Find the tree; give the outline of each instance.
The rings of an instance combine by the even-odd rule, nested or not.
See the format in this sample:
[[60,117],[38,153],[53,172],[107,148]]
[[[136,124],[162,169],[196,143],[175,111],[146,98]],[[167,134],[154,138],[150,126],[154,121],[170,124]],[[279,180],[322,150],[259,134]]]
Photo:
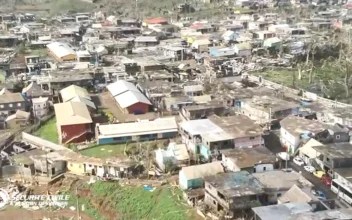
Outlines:
[[343,76],[343,82],[345,90],[345,94],[346,98],[349,98],[350,94],[349,90],[351,85],[352,77],[352,62],[351,58],[352,52],[351,48],[352,49],[350,44],[346,45],[348,46],[343,47],[340,51],[339,59],[335,61],[334,65],[336,69],[340,71]]

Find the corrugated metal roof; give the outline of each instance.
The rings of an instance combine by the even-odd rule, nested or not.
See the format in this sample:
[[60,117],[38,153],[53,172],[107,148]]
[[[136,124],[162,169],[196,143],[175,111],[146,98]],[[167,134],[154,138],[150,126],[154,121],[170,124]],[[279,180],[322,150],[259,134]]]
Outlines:
[[128,91],[116,96],[115,95],[115,100],[117,101],[121,108],[125,108],[137,103],[144,103],[150,105],[151,105],[150,101],[140,92],[132,91]]
[[100,134],[99,137],[103,138],[109,136],[117,137],[122,136],[131,135],[150,134],[154,134],[167,131],[171,132],[175,132],[179,129],[178,128],[175,117],[169,117],[171,118],[167,118],[157,119],[153,121],[146,121],[131,123],[115,124],[99,125],[99,130]]
[[69,101],[77,96],[90,100],[92,100],[91,99],[86,89],[83,88],[75,85],[72,85],[60,90],[60,94],[63,100],[63,102],[65,102]]
[[47,47],[55,56],[61,58],[72,54],[76,55],[76,53],[68,44],[56,42],[55,42],[48,44]]
[[75,97],[69,101],[74,102],[81,102],[85,104],[87,104],[85,105],[94,109],[96,109],[96,107],[94,103],[88,99],[78,96]]
[[107,88],[113,97],[114,97],[128,91],[131,91],[140,92],[136,86],[132,83],[123,80],[119,80],[113,83],[108,85]]
[[84,103],[80,102],[67,102],[63,103],[55,104],[54,106],[56,118],[56,121],[59,126],[65,125],[84,124],[92,123],[92,120],[89,112],[86,105]]

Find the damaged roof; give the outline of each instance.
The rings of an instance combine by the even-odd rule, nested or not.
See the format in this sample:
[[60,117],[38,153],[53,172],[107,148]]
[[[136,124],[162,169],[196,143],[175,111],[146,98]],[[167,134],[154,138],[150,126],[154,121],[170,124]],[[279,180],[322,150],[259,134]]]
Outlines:
[[299,104],[287,101],[273,97],[265,96],[254,96],[250,99],[245,100],[245,104],[251,106],[252,108],[259,109],[266,111],[272,110],[270,111],[274,112],[301,107],[300,106]]
[[[289,203],[274,205],[258,207],[252,208],[253,212],[262,220],[289,220],[291,215],[302,213],[304,213],[301,215],[305,215],[307,213],[311,212],[312,208],[307,202],[300,202],[298,203]],[[296,220],[301,218],[293,218]]]
[[210,176],[205,177],[204,180],[209,183],[212,187],[216,188],[218,192],[222,193],[225,197],[240,197],[244,196],[255,195],[264,193],[264,186],[252,175],[246,171],[238,171],[240,172],[226,173]]
[[331,127],[329,125],[322,123],[318,121],[306,119],[301,117],[291,115],[281,120],[280,124],[282,128],[283,128],[288,132],[293,135],[298,136],[304,133],[315,133],[313,134],[319,133]]
[[262,135],[263,131],[261,127],[253,122],[251,119],[246,116],[242,115],[231,116],[227,117],[220,117],[216,115],[213,115],[208,117],[208,119],[225,131],[229,134],[234,138],[249,137],[253,137]]
[[300,174],[294,171],[272,170],[273,171],[269,171],[260,173],[253,173],[253,176],[257,178],[260,183],[265,187],[266,191],[271,191],[276,192],[282,190],[286,190],[290,189],[293,185],[296,185],[301,187],[312,187],[313,185],[306,179]]

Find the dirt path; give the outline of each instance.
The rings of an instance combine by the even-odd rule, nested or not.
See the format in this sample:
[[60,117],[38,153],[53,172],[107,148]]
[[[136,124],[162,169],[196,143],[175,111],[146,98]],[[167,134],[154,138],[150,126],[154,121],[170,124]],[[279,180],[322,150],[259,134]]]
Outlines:
[[119,109],[117,102],[116,104],[116,100],[113,99],[109,93],[110,92],[105,92],[100,94],[99,93],[99,98],[101,105],[102,108],[107,109],[110,111],[119,122],[123,122],[126,120],[127,116],[125,113],[124,114],[120,108]]

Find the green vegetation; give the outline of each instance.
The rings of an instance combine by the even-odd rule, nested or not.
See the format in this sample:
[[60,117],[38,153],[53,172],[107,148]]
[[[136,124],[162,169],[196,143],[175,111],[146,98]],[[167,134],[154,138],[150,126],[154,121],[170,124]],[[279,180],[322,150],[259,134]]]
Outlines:
[[167,144],[167,140],[162,140],[158,141],[148,141],[136,143],[119,144],[103,145],[94,145],[89,148],[84,149],[80,151],[81,154],[86,156],[100,158],[116,157],[120,156],[129,155],[134,155],[141,159],[149,154],[150,155],[152,151],[158,148],[163,148],[168,145]]
[[37,50],[32,50],[29,52],[31,56],[32,55],[36,55],[42,57],[44,57],[48,55],[47,50],[45,49],[35,49]]
[[[296,69],[276,69],[278,70],[274,70],[262,72],[254,72],[253,74],[258,76],[262,76],[264,79],[272,81],[276,83],[290,87],[299,88],[307,88],[308,84],[308,80],[307,77],[309,77],[302,74],[302,80],[298,80],[297,78],[298,72]],[[295,81],[294,79],[295,76]]]
[[107,220],[107,218],[103,217],[99,212],[91,203],[89,198],[87,197],[80,197],[78,198],[75,193],[72,193],[66,192],[65,195],[69,195],[70,197],[68,203],[68,207],[73,206],[77,208],[77,197],[79,205],[81,211],[82,210],[82,206],[84,206],[84,213],[91,217],[91,218],[96,219],[103,220]]
[[120,156],[124,154],[125,144],[117,144],[115,145],[94,145],[91,147],[80,151],[81,154],[86,156],[99,158],[103,158]]
[[92,10],[97,6],[91,3],[79,0],[52,0],[49,7],[50,9],[50,13],[52,14],[56,14],[64,12],[82,12],[87,11],[87,12]]
[[146,191],[141,187],[121,186],[119,184],[107,182],[97,182],[92,185],[92,193],[94,197],[105,198],[108,202],[111,209],[116,210],[121,217],[121,219],[151,219],[160,220],[164,219],[173,220],[186,220],[191,216],[187,216],[187,210],[191,209],[177,201],[181,197],[181,191],[175,188],[174,192],[169,186],[164,186],[157,188],[154,192]]
[[343,99],[345,95],[345,90],[343,84],[344,77],[344,72],[337,68],[336,64],[332,62],[327,62],[323,65],[317,66],[313,68],[311,75],[312,78],[310,83],[309,76],[310,78],[308,71],[301,71],[301,80],[298,79],[298,69],[277,69],[269,71],[261,72],[257,72],[253,73],[254,75],[261,76],[265,79],[284,85],[290,87],[298,89],[305,89],[310,88],[314,86],[319,89],[323,88],[323,92],[325,97],[336,98],[339,100]]
[[38,130],[34,132],[34,136],[35,135],[46,140],[50,141],[54,143],[58,143],[58,136],[56,124],[56,120],[57,119],[53,118],[44,123],[43,124]]

